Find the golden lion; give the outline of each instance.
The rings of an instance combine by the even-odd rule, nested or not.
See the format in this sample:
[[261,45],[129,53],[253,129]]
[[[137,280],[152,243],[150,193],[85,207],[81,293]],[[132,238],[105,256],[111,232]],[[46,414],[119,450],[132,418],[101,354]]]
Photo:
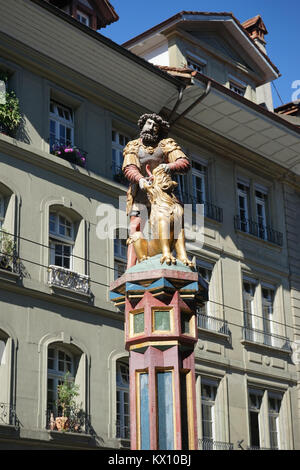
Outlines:
[[177,258],[190,268],[195,265],[188,259],[185,246],[185,238],[183,226],[183,208],[174,194],[174,190],[178,185],[165,170],[163,166],[159,166],[154,169],[152,174],[147,170],[151,176],[150,181],[145,187],[151,206],[150,219],[150,223],[152,239],[148,241],[144,238],[142,232],[138,231],[129,238],[127,242],[129,244],[133,243],[137,257],[139,262],[161,253],[162,255],[160,260],[161,264],[165,262],[169,265],[176,264],[176,259],[172,253],[175,249]]

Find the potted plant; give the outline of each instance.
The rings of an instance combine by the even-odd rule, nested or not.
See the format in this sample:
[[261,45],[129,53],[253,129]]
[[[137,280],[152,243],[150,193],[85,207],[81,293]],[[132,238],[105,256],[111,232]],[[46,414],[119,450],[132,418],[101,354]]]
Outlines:
[[0,230],[0,267],[1,269],[5,269],[9,271],[12,271],[12,264],[14,259],[15,249],[15,242],[13,237],[8,233],[7,233],[5,229]]
[[68,161],[72,163],[74,163],[80,166],[85,167],[86,163],[86,153],[80,150],[75,146],[70,144],[69,145],[63,144],[54,144],[52,151],[55,155],[63,158]]
[[[14,133],[21,122],[22,117],[20,112],[19,101],[14,91],[8,91],[6,90],[2,104],[0,104],[0,132],[6,134],[10,135]],[[8,75],[3,72],[0,76],[0,80],[7,84],[8,79]]]
[[58,386],[58,398],[56,403],[58,407],[61,411],[61,416],[56,417],[55,421],[56,427],[58,431],[65,431],[69,429],[70,423],[69,418],[74,414],[74,410],[77,410],[78,406],[76,402],[76,397],[79,396],[79,386],[77,385],[69,378],[70,374],[71,373],[67,372],[64,377],[63,383]]

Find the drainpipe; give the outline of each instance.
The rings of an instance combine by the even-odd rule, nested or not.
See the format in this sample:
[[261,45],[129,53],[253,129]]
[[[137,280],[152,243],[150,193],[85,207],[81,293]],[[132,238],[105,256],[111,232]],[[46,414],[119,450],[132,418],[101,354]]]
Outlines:
[[[210,79],[207,83],[206,89],[204,93],[193,103],[185,110],[178,116],[174,119],[173,120],[169,118],[169,122],[170,126],[173,126],[176,122],[187,114],[197,105],[207,97],[211,89],[211,82]],[[178,99],[172,112],[171,113],[170,118],[174,114],[180,103],[182,99],[183,89],[181,89],[180,92]]]

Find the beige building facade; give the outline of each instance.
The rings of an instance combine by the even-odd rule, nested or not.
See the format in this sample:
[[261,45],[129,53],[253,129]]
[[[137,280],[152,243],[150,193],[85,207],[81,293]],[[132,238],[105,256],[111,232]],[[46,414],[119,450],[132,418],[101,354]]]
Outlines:
[[[279,71],[241,24],[232,15],[184,12],[121,46],[117,45],[67,13],[42,0],[19,0],[15,2],[0,1],[0,71],[9,73],[7,88],[14,90],[19,98],[23,121],[15,135],[0,134],[0,224],[15,242],[15,251],[8,268],[0,270],[0,448],[83,448],[127,448],[129,443],[128,355],[124,348],[123,314],[109,301],[109,284],[124,271],[126,255],[125,240],[102,237],[108,212],[119,205],[119,197],[126,195],[127,188],[121,175],[122,151],[128,140],[137,137],[137,120],[143,112],[161,112],[170,117],[172,124],[170,135],[180,144],[193,163],[191,173],[178,179],[180,196],[186,204],[203,204],[205,217],[203,244],[189,237],[187,245],[190,256],[195,256],[199,273],[209,282],[209,303],[198,311],[199,340],[196,348],[197,406],[199,449],[244,449],[253,448],[300,449],[297,341],[299,334],[299,174],[299,128],[273,112],[269,83],[278,77]],[[57,415],[57,387],[67,370],[79,388],[80,427],[63,433],[51,428],[51,419]],[[261,33],[263,26],[260,20],[249,24]],[[78,156],[76,162],[62,148],[62,144]]]

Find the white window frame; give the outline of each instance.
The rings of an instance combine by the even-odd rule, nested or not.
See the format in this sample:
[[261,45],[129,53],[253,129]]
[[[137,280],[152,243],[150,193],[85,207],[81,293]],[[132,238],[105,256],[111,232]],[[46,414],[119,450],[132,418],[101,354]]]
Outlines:
[[[237,183],[237,188],[238,206],[238,210],[240,221],[240,227],[242,231],[248,233],[249,231],[249,212],[250,206],[249,208],[250,200],[250,188],[249,184],[238,180]],[[241,197],[244,202],[244,207],[242,207],[240,203],[240,199]],[[244,213],[244,217],[242,217],[242,210]],[[238,186],[240,185],[244,187],[243,189]]]
[[[209,285],[209,289],[212,275],[213,267],[214,267],[212,264],[200,259],[200,258],[196,257],[196,268],[198,272]],[[213,307],[210,301],[209,300],[204,304],[206,305],[200,309],[202,310],[198,313],[204,314],[208,316],[212,316]],[[204,272],[204,276],[202,275]]]
[[[268,335],[272,335],[269,338],[271,347],[273,344],[273,338],[272,336],[274,332],[273,315],[274,311],[275,291],[275,287],[271,287],[267,286],[262,283],[261,286],[262,309],[263,331]],[[265,298],[263,294],[263,290],[268,291],[268,299]],[[268,311],[266,313],[266,307]]]
[[[50,100],[50,108],[49,131],[49,137],[50,153],[53,149],[52,148],[53,144],[71,145],[72,147],[74,144],[74,111],[70,108],[53,100]],[[51,128],[53,122],[55,126],[54,133]],[[63,137],[61,133],[62,128],[64,130],[65,136]],[[69,133],[69,138],[67,138],[67,133]],[[69,119],[65,116],[69,115]],[[63,114],[63,116],[60,115]]]
[[[5,200],[3,195],[1,193],[0,195],[0,230],[2,230],[2,228],[5,218]],[[1,232],[0,234],[0,240],[1,238]]]
[[189,57],[187,57],[187,67],[192,69],[198,72],[199,73],[204,74],[205,68],[206,68],[206,64],[201,62],[200,60],[196,60]]
[[[198,204],[202,204],[206,202],[207,202],[207,165],[206,165],[201,162],[193,161],[193,164],[197,165],[198,168],[192,166],[192,180],[193,196],[195,200]],[[202,197],[200,201],[198,199],[197,193],[198,195],[197,186],[197,180],[198,178],[201,182],[201,191]],[[201,166],[201,171],[200,169]]]
[[79,9],[77,9],[76,17],[78,21],[87,26],[90,26],[90,16]]
[[[130,406],[129,383],[129,365],[121,361],[117,361],[116,366],[116,431],[116,437],[124,439],[130,439],[130,411],[129,406]],[[121,368],[126,368],[126,380],[124,380],[123,375]],[[127,413],[125,412],[126,404],[128,408]],[[119,410],[117,409],[119,404]],[[125,421],[127,416],[127,422]]]
[[178,195],[181,202],[184,202],[186,193],[185,188],[186,184],[185,179],[185,175],[180,174],[176,174],[175,177],[176,182],[178,183],[177,190]]
[[[65,368],[66,364],[64,364],[64,370],[62,371],[59,370],[59,362],[62,362],[59,358],[59,354],[60,352],[70,357],[71,361],[70,362],[71,366],[69,371],[70,373],[68,379],[70,382],[75,381],[75,359],[73,354],[66,348],[61,345],[57,346],[49,345],[47,355],[48,355],[47,370],[47,389],[49,392],[49,379],[53,380],[53,389],[52,391],[54,400],[53,401],[54,405],[57,398],[57,386],[63,383],[65,375],[69,369]],[[49,368],[49,360],[51,359],[49,356],[49,349],[54,350],[54,368]],[[55,405],[53,412],[57,412],[57,408]],[[49,407],[49,402],[47,398],[47,410]]]
[[123,152],[124,148],[130,140],[129,136],[113,128],[112,131],[112,169],[113,175],[115,175],[119,173],[122,169],[123,161]]
[[[254,191],[255,189],[255,201],[256,217],[258,225],[258,229],[259,233],[258,234],[259,238],[263,239],[267,239],[267,234],[266,230],[267,224],[267,210],[266,212],[267,204],[267,190],[260,187],[255,186]],[[261,209],[261,214],[259,214],[259,209],[258,211],[259,206]],[[262,194],[262,197],[257,194],[258,193]],[[262,227],[262,229],[259,228]]]
[[228,77],[229,81],[229,89],[234,92],[240,96],[245,96],[247,88],[247,83],[244,82],[240,80],[235,77],[231,76]]
[[[249,419],[249,428],[250,446],[252,446],[253,448],[251,441],[251,427],[250,429],[251,424],[250,413],[257,413],[258,417],[259,440],[259,448],[261,445],[262,439],[261,418],[262,409],[263,403],[263,398],[264,394],[263,390],[262,390],[250,388],[248,390],[248,399],[249,407],[248,405]],[[250,395],[252,395],[256,397],[256,406],[251,405]]]
[[121,238],[119,238],[119,229],[115,235],[113,248],[114,252],[114,280],[115,280],[121,276],[126,271],[127,263],[127,251],[126,240]]
[[[202,418],[201,422],[202,430],[202,439],[207,439],[212,441],[212,450],[214,449],[213,444],[216,440],[216,399],[218,387],[219,386],[218,382],[204,378],[201,378],[201,412]],[[204,420],[204,416],[203,409],[204,406],[209,407],[211,416],[212,430],[212,436],[203,436],[203,422],[208,420]],[[203,387],[210,387],[210,397],[208,398],[204,397],[203,392]]]
[[[271,449],[281,449],[281,441],[280,422],[280,411],[282,404],[282,395],[271,392],[268,392],[268,408],[269,422],[270,444]],[[272,443],[271,434],[272,432],[276,432],[277,436],[277,447],[272,447]],[[276,401],[276,410],[271,410],[270,407],[270,399],[272,399]],[[276,431],[271,431],[271,418],[275,418]]]
[[[69,258],[70,262],[70,266],[65,269],[73,270],[73,248],[75,243],[74,236],[74,224],[71,219],[67,217],[64,213],[58,212],[51,212],[50,210],[49,217],[49,235],[50,257],[50,265],[61,267],[55,263],[55,249],[56,245],[62,246],[62,254],[63,252],[63,247],[66,246],[70,247],[70,256]],[[60,220],[61,217],[68,221],[70,225],[71,235],[69,236],[63,235],[59,232]],[[54,222],[55,224],[55,229],[53,232],[50,228],[50,218],[52,214],[55,218]],[[63,253],[61,258],[64,259]]]
[[[256,302],[257,280],[249,279],[243,276],[242,283],[242,291],[243,303],[244,321],[244,327],[253,330],[257,329],[255,327],[256,323],[255,320],[255,316],[257,313]],[[248,293],[245,289],[244,284],[249,284],[251,293]],[[246,308],[245,302],[247,301],[250,302],[250,313]],[[255,332],[253,332],[253,338],[251,339],[255,340]],[[250,318],[250,323],[249,321]]]

